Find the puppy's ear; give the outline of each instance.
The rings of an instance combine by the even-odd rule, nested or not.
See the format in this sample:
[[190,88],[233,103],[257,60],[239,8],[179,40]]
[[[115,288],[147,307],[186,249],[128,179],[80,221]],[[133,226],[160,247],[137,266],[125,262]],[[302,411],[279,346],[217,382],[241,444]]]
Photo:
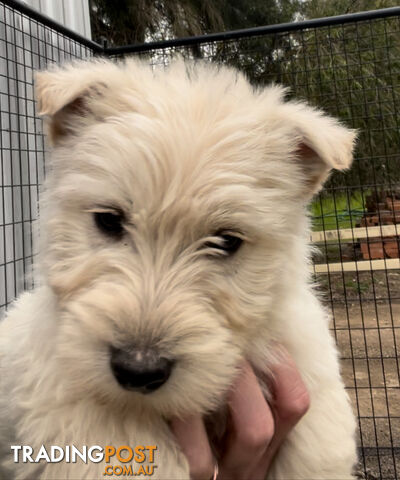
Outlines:
[[103,96],[108,87],[101,74],[101,69],[108,70],[105,62],[97,62],[85,62],[72,64],[62,67],[54,67],[47,71],[36,72],[35,79],[36,98],[38,103],[39,115],[45,116],[48,129],[47,133],[51,143],[56,144],[96,118],[96,113],[92,107],[95,100]]
[[322,112],[303,103],[288,102],[280,105],[281,121],[286,122],[286,126],[290,128],[290,135],[295,139],[294,146],[294,152],[296,159],[304,173],[305,195],[309,198],[319,190],[328,176],[331,169],[345,170],[351,166],[357,131],[346,128],[335,119],[326,115]]

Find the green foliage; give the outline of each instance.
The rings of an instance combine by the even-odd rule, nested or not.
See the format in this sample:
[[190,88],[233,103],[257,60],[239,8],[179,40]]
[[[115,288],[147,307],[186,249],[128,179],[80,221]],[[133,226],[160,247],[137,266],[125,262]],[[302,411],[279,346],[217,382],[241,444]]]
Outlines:
[[[400,66],[400,25],[397,17],[309,30],[296,34],[290,35],[290,44],[296,47],[281,61],[282,69],[280,81],[291,86],[296,97],[303,97],[331,114],[340,118],[348,125],[359,131],[355,164],[349,174],[334,174],[327,186],[374,184],[391,184],[398,183],[400,179],[400,128],[399,110],[400,100],[399,78]],[[317,2],[330,7],[329,14],[337,13],[332,8],[333,2]],[[381,6],[393,2],[375,2]]]
[[318,18],[365,11],[372,10],[394,7],[398,6],[398,0],[334,0],[336,1],[328,0],[308,0],[303,3],[302,13],[304,18]]
[[313,200],[310,206],[310,213],[313,219],[312,227],[314,231],[329,230],[355,227],[365,213],[365,200],[371,191],[355,191],[352,195],[341,193],[337,193],[334,195],[321,194]]
[[242,0],[222,1],[221,17],[224,25],[224,30],[233,30],[281,23],[293,21],[296,15],[300,10],[303,3],[299,0]]
[[368,281],[361,282],[363,281],[357,281],[357,278],[353,278],[346,281],[345,284],[346,289],[352,291],[353,293],[357,293],[362,294],[366,292],[370,289],[371,283],[371,279],[368,283]]
[[112,0],[89,0],[92,31],[92,36],[95,41],[107,40],[110,45],[123,45],[141,43],[145,41],[166,39],[176,37],[198,35],[211,28],[223,29],[223,22],[221,16],[221,0],[180,0],[176,1],[166,0]]
[[122,45],[140,43],[147,41],[197,35],[220,31],[244,28],[288,21],[292,20],[296,12],[298,12],[301,4],[301,0],[254,0],[250,2],[246,0],[138,0],[89,0],[92,29],[92,37],[96,42],[106,38],[110,45]]

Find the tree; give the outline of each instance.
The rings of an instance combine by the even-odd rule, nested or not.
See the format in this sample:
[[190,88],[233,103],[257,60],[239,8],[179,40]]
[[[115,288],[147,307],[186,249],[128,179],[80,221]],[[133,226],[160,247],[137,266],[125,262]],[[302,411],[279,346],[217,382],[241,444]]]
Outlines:
[[398,0],[334,0],[336,1],[328,0],[306,0],[303,4],[302,13],[305,18],[318,18],[358,12],[388,8],[398,6]]
[[89,0],[92,30],[92,36],[94,40],[99,41],[106,38],[110,45],[124,45],[138,43],[155,39],[164,39],[177,36],[196,35],[202,33],[205,25],[210,25],[215,28],[222,27],[222,22],[218,8],[218,0],[214,2],[206,0],[197,1],[183,0],[159,0],[115,0],[111,2],[107,0]]
[[106,38],[110,45],[123,45],[139,43],[146,41],[167,39],[256,26],[289,21],[293,19],[295,13],[299,10],[300,0],[233,0],[116,0],[112,2],[108,0],[89,0],[92,29],[92,36],[95,41],[101,41]]

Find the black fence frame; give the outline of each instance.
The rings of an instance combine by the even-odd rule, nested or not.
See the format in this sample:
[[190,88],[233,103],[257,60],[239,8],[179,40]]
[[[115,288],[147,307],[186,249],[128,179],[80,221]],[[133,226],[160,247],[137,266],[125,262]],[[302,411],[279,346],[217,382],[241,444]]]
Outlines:
[[[400,413],[390,414],[389,398],[392,389],[399,389],[400,374],[398,360],[399,349],[395,339],[400,330],[394,312],[392,303],[400,298],[400,292],[392,292],[389,286],[388,270],[386,268],[387,296],[378,298],[373,280],[371,297],[362,295],[360,273],[356,268],[355,276],[358,289],[353,299],[348,294],[348,289],[344,285],[346,281],[345,272],[340,273],[343,284],[343,298],[335,298],[334,286],[328,270],[327,294],[334,318],[333,331],[340,346],[348,350],[341,359],[350,371],[350,390],[354,393],[356,409],[359,417],[361,462],[360,470],[366,479],[400,479]],[[44,26],[60,36],[82,47],[73,54],[68,50],[68,55],[80,57],[83,52],[89,56],[121,57],[127,55],[146,55],[156,51],[163,52],[178,51],[210,45],[253,39],[289,33],[362,24],[379,20],[394,18],[400,19],[400,7],[372,11],[276,25],[177,39],[116,47],[109,47],[106,42],[102,45],[87,39],[25,5],[14,0],[0,0],[0,9],[7,7],[23,15],[40,26]],[[365,349],[365,355],[357,355],[357,346],[352,334],[352,302],[359,303],[360,321],[355,329],[359,334]],[[374,408],[374,396],[380,388],[383,392],[387,415],[379,415]],[[376,353],[372,355],[368,354],[369,346],[368,336],[370,329],[378,332]],[[364,302],[372,301],[377,323],[371,326],[367,315],[363,309]],[[373,362],[377,362],[384,378],[379,387],[373,387]],[[387,385],[385,366],[388,361],[395,361],[397,366],[390,372],[398,379]],[[364,419],[371,424],[372,445],[366,444],[363,440]],[[334,210],[336,217],[336,229],[341,228],[337,219],[338,212],[334,192],[352,188],[331,186],[334,202]],[[390,355],[385,354],[385,335],[387,331],[393,338],[393,349]],[[365,392],[371,404],[368,415],[363,415],[362,408]],[[381,324],[381,302],[386,302],[388,309],[387,319]],[[344,264],[343,243],[339,237],[336,244],[339,249],[340,263]],[[365,366],[367,381],[358,379],[360,371],[357,361]],[[329,240],[324,236],[322,247],[327,253],[330,246]],[[44,155],[44,145],[36,145],[36,136],[33,150],[40,151]],[[16,151],[22,146],[21,136],[18,134]],[[344,320],[338,319],[338,308],[343,310]],[[57,60],[57,58],[49,58],[46,53],[40,61]],[[14,262],[14,281],[19,276]],[[3,193],[3,219],[5,223],[5,202]],[[380,439],[381,430],[385,431],[384,440]],[[6,307],[8,296],[0,307]],[[25,282],[24,289],[33,286]],[[9,74],[8,69],[6,73],[0,72],[6,78]],[[34,185],[39,186],[38,174]],[[342,333],[347,336],[345,341],[341,338]],[[12,223],[14,229],[16,223],[13,216]],[[40,127],[35,127],[40,137]],[[381,221],[381,211],[376,213]],[[33,222],[32,215],[26,222]],[[326,229],[322,219],[322,231]],[[24,79],[25,83],[29,85],[30,80]],[[358,37],[359,32],[356,26],[355,32]],[[393,99],[396,110],[397,100]],[[29,191],[29,201],[33,200]],[[25,115],[17,113],[18,118]],[[400,88],[396,83],[394,89]],[[20,162],[19,171],[23,168]],[[353,225],[350,213],[350,224]],[[356,243],[353,237],[350,242]],[[4,177],[3,168],[0,173]],[[37,161],[36,172],[39,168]],[[3,236],[4,244],[7,239]]]

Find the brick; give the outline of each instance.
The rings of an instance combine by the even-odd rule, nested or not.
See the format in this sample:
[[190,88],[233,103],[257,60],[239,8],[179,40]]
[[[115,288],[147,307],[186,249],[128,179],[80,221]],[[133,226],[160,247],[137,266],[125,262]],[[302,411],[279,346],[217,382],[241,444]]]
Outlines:
[[384,246],[382,241],[378,241],[380,242],[372,243],[363,243],[360,245],[364,260],[365,259],[380,259],[384,258],[385,255],[384,250]]
[[399,256],[399,245],[397,240],[393,240],[387,241],[387,239],[384,243],[384,250],[386,255],[390,258],[398,258]]
[[387,197],[386,200],[386,207],[389,209],[393,211],[400,212],[400,200],[391,197]]

